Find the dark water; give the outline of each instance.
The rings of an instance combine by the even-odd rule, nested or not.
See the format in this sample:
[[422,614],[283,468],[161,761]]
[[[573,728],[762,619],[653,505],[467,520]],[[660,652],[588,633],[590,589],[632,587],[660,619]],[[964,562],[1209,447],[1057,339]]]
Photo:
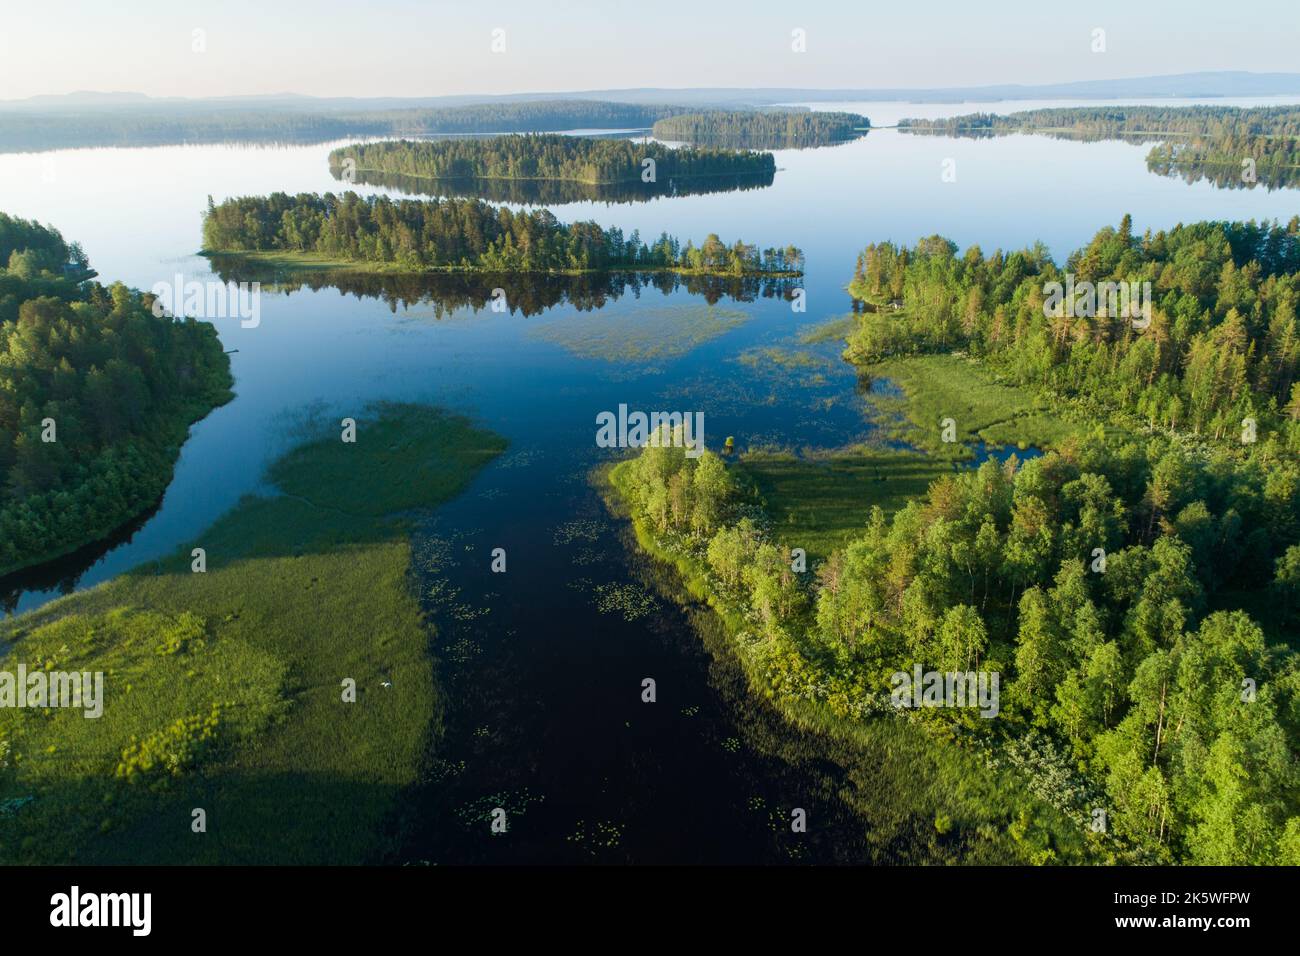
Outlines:
[[[438,632],[435,643],[447,707],[443,740],[428,780],[410,794],[406,814],[412,825],[402,861],[826,861],[866,859],[861,827],[836,799],[837,773],[810,741],[793,744],[767,710],[747,697],[727,655],[712,655],[683,610],[653,586],[656,571],[624,546],[624,525],[609,516],[588,474],[613,454],[595,446],[595,416],[619,408],[704,412],[707,444],[829,447],[871,437],[862,409],[869,395],[833,344],[799,347],[799,331],[850,311],[845,286],[861,246],[884,238],[907,243],[935,232],[991,250],[1045,241],[1058,259],[1128,211],[1139,230],[1206,218],[1289,217],[1300,209],[1292,191],[1228,190],[1156,176],[1145,169],[1143,146],[1018,137],[960,141],[878,130],[861,140],[833,148],[778,152],[776,179],[764,188],[662,198],[635,204],[580,202],[553,207],[560,219],[590,218],[650,237],[664,231],[699,242],[708,232],[765,246],[796,244],[807,254],[807,312],[793,312],[785,289],[602,280],[563,284],[502,280],[512,312],[492,312],[482,282],[306,283],[263,292],[259,327],[217,319],[236,377],[237,398],[194,427],[160,507],[118,539],[3,584],[10,610],[28,611],[70,589],[91,586],[190,543],[244,494],[261,489],[264,467],[285,447],[295,416],[359,414],[375,399],[430,401],[466,413],[510,439],[510,449],[417,535],[417,577]],[[50,223],[82,243],[102,278],[147,289],[174,276],[213,278],[206,261],[194,256],[206,197],[336,189],[324,145],[276,148],[197,146],[0,156],[0,210]],[[859,109],[878,122],[987,108],[866,104]],[[498,805],[508,812],[509,833],[492,837],[485,814]],[[800,839],[789,833],[789,811],[808,809],[811,833]],[[489,552],[507,550],[508,572],[490,573]],[[658,702],[641,703],[641,680],[657,681]],[[941,163],[956,158],[958,182],[941,182]],[[781,360],[793,349],[807,356],[791,366]]]

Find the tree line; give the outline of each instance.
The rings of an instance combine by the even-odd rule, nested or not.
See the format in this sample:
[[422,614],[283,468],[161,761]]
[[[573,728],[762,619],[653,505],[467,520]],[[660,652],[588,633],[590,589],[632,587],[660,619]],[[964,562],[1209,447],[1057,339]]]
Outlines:
[[728,111],[713,110],[677,114],[656,121],[653,127],[654,137],[666,140],[750,149],[801,148],[837,144],[864,135],[870,123],[867,117],[851,113],[783,110]]
[[330,169],[349,169],[431,179],[464,179],[557,180],[588,184],[643,183],[648,171],[655,179],[748,174],[769,176],[775,172],[775,160],[771,153],[688,147],[672,149],[656,143],[641,143],[626,139],[599,138],[546,134],[532,134],[428,141],[402,140],[350,145],[330,152]]
[[[1217,441],[1268,441],[1293,455],[1300,452],[1300,329],[1295,311],[1300,300],[1300,217],[1286,224],[1201,222],[1136,236],[1126,215],[1118,229],[1106,227],[1058,268],[1043,246],[986,257],[976,245],[959,255],[954,243],[935,235],[908,249],[888,242],[869,245],[859,257],[849,291],[867,305],[848,341],[846,356],[864,365],[895,354],[966,350],[1015,383],[1075,400],[1109,414],[1124,413],[1145,427]],[[1069,309],[1050,309],[1048,283],[1065,283],[1068,275],[1074,283],[1151,283],[1150,322],[1107,312],[1107,303],[1097,302],[1096,316],[1071,315]]]
[[53,229],[0,213],[0,330],[0,575],[98,540],[156,502],[169,482],[172,466],[190,424],[230,397],[229,362],[211,324],[153,315],[154,297],[116,283],[108,287],[93,281],[83,252]]
[[[1263,448],[1243,457],[1224,448],[1210,454],[1173,436],[1135,440],[1099,429],[1027,463],[989,461],[936,482],[890,518],[877,506],[864,516],[863,532],[803,574],[790,533],[771,529],[742,480],[709,452],[694,460],[665,441],[642,450],[619,483],[635,516],[663,550],[688,559],[775,699],[802,707],[812,703],[848,724],[892,712],[920,721],[939,735],[991,750],[1036,780],[1039,793],[1076,821],[1093,856],[1114,862],[1183,862],[1201,864],[1300,864],[1300,659],[1284,640],[1300,632],[1300,463]],[[923,671],[1000,673],[1002,693],[997,719],[984,719],[975,708],[892,710],[892,674]],[[1011,821],[1010,834],[1034,862],[1070,861],[1073,853],[1023,821]]]
[[1006,115],[979,113],[941,119],[902,119],[899,126],[910,132],[936,132],[951,135],[984,135],[1030,132],[1090,140],[1121,139],[1132,142],[1156,142],[1146,158],[1149,169],[1162,175],[1179,175],[1191,182],[1206,177],[1220,187],[1248,187],[1257,182],[1273,188],[1300,184],[1300,108],[1293,106],[1257,107],[1197,106],[1177,107],[1125,106],[1052,108],[1017,112]]
[[233,198],[207,207],[203,223],[203,243],[207,253],[303,252],[348,261],[391,264],[409,271],[433,270],[479,272],[588,272],[661,269],[692,273],[730,275],[799,275],[803,269],[803,254],[794,247],[759,249],[740,240],[729,246],[711,233],[699,247],[664,234],[647,244],[636,230],[626,237],[620,228],[605,229],[590,221],[563,224],[547,209],[516,211],[472,199],[393,200],[385,196],[361,197],[350,191],[338,196],[332,193]]
[[540,132],[579,129],[648,129],[658,119],[691,109],[683,106],[634,104],[583,100],[552,100],[472,105],[459,107],[311,112],[277,109],[183,109],[57,110],[44,113],[5,111],[0,122],[0,152],[100,146],[123,146],[231,142],[265,143],[282,142],[323,142],[355,136],[402,136],[447,134]]

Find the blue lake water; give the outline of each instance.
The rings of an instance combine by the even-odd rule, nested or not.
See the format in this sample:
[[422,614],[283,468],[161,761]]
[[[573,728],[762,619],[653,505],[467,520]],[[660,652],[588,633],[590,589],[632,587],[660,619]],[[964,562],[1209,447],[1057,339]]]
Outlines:
[[[752,348],[796,348],[799,331],[850,311],[845,287],[862,246],[886,239],[907,244],[934,233],[990,251],[1044,241],[1058,260],[1128,212],[1138,232],[1201,219],[1291,218],[1300,208],[1293,190],[1223,190],[1148,173],[1145,146],[1016,135],[982,140],[913,136],[881,128],[848,145],[777,153],[778,172],[770,188],[614,204],[584,202],[551,207],[562,220],[591,219],[651,238],[663,231],[699,242],[708,232],[765,246],[797,245],[806,252],[806,312],[797,314],[783,297],[709,301],[684,289],[626,288],[594,310],[564,302],[528,315],[470,307],[442,308],[437,294],[385,298],[330,289],[263,292],[258,328],[223,319],[216,323],[232,361],[237,398],[194,426],[162,504],[123,540],[8,585],[10,611],[28,611],[73,588],[92,586],[153,558],[201,544],[202,531],[246,494],[264,490],[261,475],[305,416],[358,416],[375,400],[426,400],[466,413],[510,439],[510,450],[423,531],[421,548],[453,541],[459,555],[447,572],[463,598],[489,612],[475,625],[442,621],[438,645],[479,648],[442,659],[451,701],[445,758],[466,768],[415,797],[434,809],[409,858],[454,861],[520,861],[590,856],[573,829],[609,823],[622,834],[612,859],[753,862],[790,858],[754,805],[789,806],[807,781],[798,768],[745,746],[734,673],[720,675],[675,607],[633,621],[599,610],[597,595],[637,574],[585,474],[610,453],[595,446],[595,416],[618,408],[704,411],[706,441],[830,448],[870,437],[861,385],[832,342],[814,347],[815,367],[785,373],[761,357],[739,361]],[[0,156],[0,210],[53,225],[82,244],[101,278],[146,289],[174,277],[212,279],[207,261],[195,255],[206,197],[341,189],[326,167],[331,144],[280,147],[210,146],[82,150]],[[437,824],[477,798],[501,791],[530,806],[517,842],[490,844]],[[901,118],[1060,105],[1003,103],[948,106],[869,103],[813,104],[862,112],[881,125]],[[854,823],[820,796],[829,825],[814,858],[853,859]],[[497,545],[510,551],[508,585],[488,578],[486,554]],[[661,706],[639,705],[640,679],[659,678]],[[507,300],[527,298],[531,289],[505,281]],[[940,178],[947,159],[955,160],[956,182]]]

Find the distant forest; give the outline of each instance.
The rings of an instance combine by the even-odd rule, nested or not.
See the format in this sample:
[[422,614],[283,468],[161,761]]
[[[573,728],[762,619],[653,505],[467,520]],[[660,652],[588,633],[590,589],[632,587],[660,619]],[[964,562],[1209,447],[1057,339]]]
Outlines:
[[140,146],[191,143],[244,142],[323,142],[355,136],[387,136],[558,131],[572,129],[648,129],[656,120],[689,110],[685,107],[572,100],[556,100],[429,109],[406,109],[312,113],[278,109],[181,109],[63,110],[37,114],[15,111],[0,112],[0,152],[104,146]]
[[636,231],[625,237],[620,228],[604,229],[592,221],[561,224],[549,210],[516,211],[469,199],[392,200],[384,196],[364,198],[350,191],[342,195],[274,193],[265,197],[243,197],[208,206],[202,227],[206,253],[307,253],[329,260],[389,264],[406,271],[525,272],[596,272],[612,270],[663,270],[726,275],[790,275],[802,273],[804,255],[794,247],[761,250],[740,240],[729,246],[711,233],[699,247],[688,241],[684,246],[665,233],[648,245]]
[[173,463],[190,424],[231,397],[229,363],[211,324],[153,315],[153,297],[118,285],[97,284],[78,245],[66,243],[57,231],[0,213],[0,308],[0,576],[100,539],[155,503],[170,481]]
[[759,149],[802,148],[841,143],[865,134],[870,122],[867,117],[852,113],[773,110],[761,111],[710,111],[686,113],[669,116],[654,122],[653,133],[658,139],[736,148]]
[[647,174],[646,160],[653,160],[653,178],[690,177],[745,174],[770,175],[775,172],[775,160],[771,153],[690,147],[675,149],[651,142],[548,134],[529,134],[429,141],[403,140],[351,145],[330,152],[330,168],[345,168],[350,159],[357,172],[377,172],[432,179],[560,180],[588,184],[641,183]]
[[[1148,107],[1089,107],[1041,109],[1004,115],[980,113],[935,120],[905,119],[898,125],[906,131],[966,136],[992,135],[1024,132],[1093,140],[1108,139],[1156,143],[1147,156],[1148,169],[1162,175],[1179,176],[1190,182],[1206,179],[1223,188],[1249,188],[1257,184],[1272,188],[1300,186],[1300,106],[1249,108],[1220,106]],[[1253,164],[1253,171],[1244,169],[1247,159]]]

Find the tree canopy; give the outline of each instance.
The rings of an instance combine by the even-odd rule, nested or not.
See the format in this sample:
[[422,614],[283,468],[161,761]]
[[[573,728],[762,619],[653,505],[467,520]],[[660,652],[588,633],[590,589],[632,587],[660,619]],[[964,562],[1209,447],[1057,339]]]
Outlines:
[[865,135],[870,123],[867,117],[851,113],[771,109],[748,111],[727,111],[715,110],[674,115],[655,121],[653,134],[661,139],[719,146],[754,149],[804,148],[840,143]]
[[[1015,382],[1129,416],[1147,426],[1240,443],[1245,420],[1256,422],[1259,442],[1273,441],[1293,455],[1300,452],[1300,329],[1295,311],[1300,300],[1300,218],[1286,224],[1201,222],[1136,237],[1127,216],[1118,228],[1106,227],[1058,268],[1042,246],[987,256],[975,245],[959,255],[954,243],[934,236],[908,249],[886,242],[871,245],[860,255],[850,288],[865,309],[848,341],[848,357],[865,364],[896,354],[965,349]],[[1044,315],[1048,282],[1065,282],[1067,272],[1075,282],[1151,283],[1151,323],[1141,329],[1130,319],[1098,307],[1096,316]]]
[[744,174],[769,175],[775,171],[775,159],[770,153],[687,147],[674,149],[652,142],[546,134],[534,134],[426,141],[386,141],[342,147],[330,152],[330,168],[339,168],[351,159],[357,172],[377,172],[433,179],[542,179],[594,184],[643,182],[646,159],[653,160],[655,178],[690,177]]
[[[1155,143],[1147,157],[1148,169],[1161,175],[1180,176],[1190,183],[1204,178],[1223,188],[1248,188],[1258,183],[1272,189],[1300,185],[1300,107],[1237,107],[1200,105],[1182,107],[1130,106],[1048,108],[1004,114],[979,113],[941,119],[904,119],[898,125],[907,132],[973,136],[1026,132],[1089,140],[1112,139]],[[1243,165],[1250,161],[1249,176]]]
[[662,269],[703,274],[742,275],[802,273],[803,255],[793,247],[763,249],[738,241],[729,246],[712,233],[698,247],[664,234],[649,244],[635,232],[627,237],[620,228],[604,229],[592,221],[561,224],[549,210],[514,211],[471,199],[392,200],[385,196],[363,197],[348,191],[342,195],[274,193],[265,197],[243,197],[208,206],[202,228],[206,253],[308,252],[332,259],[392,264],[401,269],[494,272],[596,272],[614,270]]
[[84,254],[52,228],[0,214],[0,308],[0,575],[99,539],[156,502],[170,479],[171,468],[189,425],[230,396],[229,363],[211,324],[153,316],[153,295],[93,282]]

